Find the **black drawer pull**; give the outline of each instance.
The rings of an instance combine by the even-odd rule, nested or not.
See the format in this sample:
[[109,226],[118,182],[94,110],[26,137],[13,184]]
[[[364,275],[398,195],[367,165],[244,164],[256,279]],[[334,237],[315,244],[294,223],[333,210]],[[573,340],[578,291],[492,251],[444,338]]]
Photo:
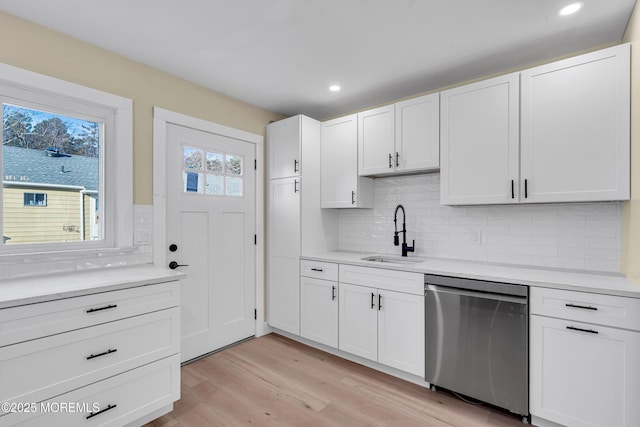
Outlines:
[[381,294],[378,294],[378,310],[380,311],[382,307],[381,304],[381,298],[382,298]]
[[576,305],[571,303],[566,303],[565,305],[566,307],[583,309],[597,311],[598,309],[597,307],[589,306]]
[[97,308],[93,308],[86,310],[86,313],[91,313],[105,310],[112,309],[117,307],[117,304],[111,304],[106,306]]
[[595,330],[591,329],[587,329],[579,328],[571,326],[566,326],[566,329],[577,331],[590,333],[594,334],[598,334],[599,332]]
[[374,300],[375,296],[375,294],[373,293],[371,293],[371,308],[372,310],[375,306]]
[[322,272],[323,272],[323,269],[319,268],[310,268],[311,271]]
[[332,286],[332,300],[335,300],[336,298],[336,286]]
[[91,354],[91,355],[86,357],[86,360],[90,360],[95,358],[107,355],[113,353],[117,352],[117,349],[110,349],[106,351],[98,354]]
[[100,414],[110,410],[116,408],[117,405],[115,404],[111,405],[108,405],[106,408],[96,412],[91,412],[87,417],[86,415],[86,419],[89,419]]

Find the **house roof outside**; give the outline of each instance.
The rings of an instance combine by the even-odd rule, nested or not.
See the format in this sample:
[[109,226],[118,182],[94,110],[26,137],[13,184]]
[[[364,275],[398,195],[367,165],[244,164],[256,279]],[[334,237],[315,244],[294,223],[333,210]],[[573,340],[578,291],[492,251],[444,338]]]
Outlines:
[[65,186],[80,186],[88,190],[97,191],[99,183],[99,158],[87,157],[77,155],[57,157],[48,156],[45,151],[9,146],[3,146],[3,181],[24,185],[29,183]]

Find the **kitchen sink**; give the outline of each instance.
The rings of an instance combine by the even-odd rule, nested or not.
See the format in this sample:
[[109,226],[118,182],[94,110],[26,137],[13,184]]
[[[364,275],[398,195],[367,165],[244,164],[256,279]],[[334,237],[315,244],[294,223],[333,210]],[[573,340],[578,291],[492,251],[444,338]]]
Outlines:
[[385,263],[400,264],[415,264],[424,262],[424,259],[412,257],[411,258],[407,257],[399,257],[389,256],[375,255],[373,256],[369,256],[361,258],[361,260],[366,261]]

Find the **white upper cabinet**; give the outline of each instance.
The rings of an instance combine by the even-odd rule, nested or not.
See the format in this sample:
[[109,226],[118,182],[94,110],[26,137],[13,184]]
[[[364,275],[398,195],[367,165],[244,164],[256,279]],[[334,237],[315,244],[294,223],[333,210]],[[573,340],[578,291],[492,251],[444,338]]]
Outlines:
[[359,176],[369,176],[436,170],[439,166],[439,94],[436,93],[373,109],[358,114],[358,142]]
[[358,146],[357,141],[358,131],[357,114],[351,115],[323,122],[321,128],[321,208],[371,208],[373,204],[373,185],[371,178],[363,178],[358,176]]
[[272,123],[267,128],[267,136],[270,147],[268,147],[269,159],[269,178],[272,179],[296,176],[300,176],[301,172],[300,156],[301,150],[300,146],[301,136],[301,115],[295,116]]
[[440,150],[439,93],[436,93],[407,100],[395,104],[395,139],[396,151],[395,166],[398,171],[407,172],[438,169],[440,165]]
[[630,199],[630,46],[626,44],[583,55],[508,75],[441,92],[441,203],[446,204],[482,204],[605,201]]
[[518,111],[518,74],[515,73],[441,92],[441,204],[477,204],[508,203],[517,199],[518,169],[519,154],[518,149],[519,124]]
[[388,173],[394,171],[396,158],[395,143],[395,112],[394,105],[389,105],[363,112],[358,114],[358,171],[359,175],[372,175]]
[[630,47],[626,44],[527,70],[521,73],[521,181],[527,184],[526,194],[521,194],[521,202],[554,202],[627,200],[630,196]]

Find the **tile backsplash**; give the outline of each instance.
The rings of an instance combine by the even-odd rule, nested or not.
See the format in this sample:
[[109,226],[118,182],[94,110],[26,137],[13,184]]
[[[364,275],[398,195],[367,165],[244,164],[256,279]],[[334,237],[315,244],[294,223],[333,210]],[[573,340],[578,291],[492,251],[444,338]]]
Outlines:
[[[620,272],[621,232],[621,206],[620,202],[565,204],[478,206],[453,207],[440,205],[439,181],[440,174],[433,174],[378,178],[374,182],[374,208],[339,210],[339,250],[374,252],[400,255],[400,247],[393,246],[394,214],[396,204],[402,204],[406,210],[407,238],[409,244],[415,239],[417,256],[470,260],[543,267],[554,267],[611,272]],[[399,211],[398,227],[401,231],[402,215]]]

